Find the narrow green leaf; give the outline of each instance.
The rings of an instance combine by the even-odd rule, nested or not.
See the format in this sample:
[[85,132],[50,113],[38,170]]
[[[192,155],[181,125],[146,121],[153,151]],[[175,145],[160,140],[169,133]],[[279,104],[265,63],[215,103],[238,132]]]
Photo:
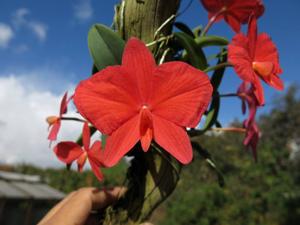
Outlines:
[[229,42],[226,38],[218,36],[200,36],[195,38],[195,42],[197,43],[197,46],[201,47],[201,48],[209,46],[225,46],[229,44]]
[[[218,69],[214,71],[214,72],[211,78],[211,84],[213,85],[214,91],[217,91],[220,85],[224,75],[226,68],[227,67],[222,67]],[[219,58],[217,65],[220,64],[226,63],[227,61],[227,54],[223,55],[223,56]],[[223,49],[222,52],[223,52],[227,50]]]
[[223,51],[217,54],[213,54],[208,56],[207,59],[209,61],[216,59],[219,59],[225,55],[227,55],[227,50],[223,50]]
[[191,143],[194,150],[196,150],[199,155],[204,158],[207,163],[212,170],[216,173],[220,187],[224,187],[225,185],[225,180],[223,175],[221,171],[219,170],[214,161],[212,158],[211,154],[205,149],[203,148],[202,147],[198,142],[192,141]]
[[191,64],[193,66],[201,70],[204,70],[207,66],[207,61],[205,56],[204,53],[201,48],[197,47],[196,43],[194,39],[188,35],[182,32],[175,32],[174,35],[177,41],[186,51],[187,56],[188,60]]
[[207,158],[206,161],[209,165],[215,172],[217,174],[218,180],[218,184],[219,182],[220,187],[224,187],[225,185],[225,181],[224,177],[222,173],[217,167],[213,161],[211,159]]
[[99,71],[95,65],[93,63],[92,71],[92,75],[98,72]]
[[213,98],[212,102],[209,109],[208,113],[206,117],[205,126],[204,124],[203,130],[204,132],[211,128],[216,122],[218,117],[220,106],[220,97],[217,96],[219,95],[215,95]]
[[203,28],[201,25],[196,27],[193,29],[194,36],[197,37],[201,35],[201,32]]
[[215,124],[217,128],[222,128],[222,124],[217,120]]
[[187,34],[193,38],[195,38],[195,36],[193,32],[185,23],[180,22],[176,22],[175,21],[174,26],[183,32]]
[[101,24],[93,25],[88,34],[88,46],[95,65],[99,71],[108,66],[113,65],[121,64],[122,55],[125,44],[124,40],[122,40],[120,36],[109,28]]

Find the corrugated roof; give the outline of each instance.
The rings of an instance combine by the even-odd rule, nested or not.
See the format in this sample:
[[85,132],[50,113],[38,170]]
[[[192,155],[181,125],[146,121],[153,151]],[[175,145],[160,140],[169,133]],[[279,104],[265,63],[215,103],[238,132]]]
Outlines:
[[13,181],[13,180],[29,182],[40,182],[41,180],[40,176],[36,175],[28,175],[17,173],[12,172],[0,171],[0,179],[8,180]]
[[15,187],[8,182],[4,180],[0,180],[0,198],[29,198],[29,196],[25,193],[16,187]]
[[32,176],[15,173],[8,172],[4,172],[0,171],[0,198],[13,199],[24,199],[47,200],[58,200],[62,199],[65,195],[61,192],[47,185],[40,182],[40,176]]

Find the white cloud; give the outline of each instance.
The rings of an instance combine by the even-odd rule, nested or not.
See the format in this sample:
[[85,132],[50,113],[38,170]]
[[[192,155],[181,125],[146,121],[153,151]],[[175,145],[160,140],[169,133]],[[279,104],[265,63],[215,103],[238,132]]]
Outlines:
[[14,33],[10,26],[6,24],[2,23],[0,23],[0,48],[6,48],[13,37],[14,35]]
[[77,20],[81,22],[84,22],[92,18],[93,14],[93,9],[91,4],[91,0],[76,0],[76,3],[73,8],[74,10],[74,15]]
[[31,30],[36,37],[41,41],[45,41],[46,40],[48,27],[43,23],[42,22],[26,18],[30,15],[30,13],[29,9],[25,8],[21,8],[17,10],[16,10],[14,14],[13,15],[13,19],[12,21],[16,28],[21,28],[23,27],[27,29]]
[[26,8],[21,8],[17,10],[16,10],[14,14],[13,15],[13,21],[14,25],[19,26],[20,26],[27,22],[26,21],[25,16],[29,15],[30,13],[30,11]]
[[[47,139],[48,134],[47,125],[44,119],[50,115],[57,115],[59,108],[60,101],[62,93],[59,95],[35,87],[35,81],[30,80],[31,77],[10,75],[11,76],[0,76],[0,124],[0,153],[1,157],[0,161],[3,163],[32,163],[41,166],[53,166],[62,165],[56,158],[49,147],[49,143]],[[75,140],[78,136],[82,127],[82,123],[63,121],[63,125],[59,135],[59,140]],[[75,116],[75,112],[71,112],[71,116]]]
[[47,26],[45,24],[35,21],[30,21],[28,24],[28,26],[33,32],[40,41],[45,41],[47,36]]

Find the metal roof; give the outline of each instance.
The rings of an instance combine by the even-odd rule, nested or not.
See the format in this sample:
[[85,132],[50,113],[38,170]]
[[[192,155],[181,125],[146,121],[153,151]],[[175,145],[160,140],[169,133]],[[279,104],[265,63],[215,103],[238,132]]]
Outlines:
[[0,171],[0,198],[11,199],[23,199],[46,200],[58,200],[62,199],[65,195],[61,192],[45,184],[41,183],[40,177],[35,175],[26,175],[17,173],[7,172]]

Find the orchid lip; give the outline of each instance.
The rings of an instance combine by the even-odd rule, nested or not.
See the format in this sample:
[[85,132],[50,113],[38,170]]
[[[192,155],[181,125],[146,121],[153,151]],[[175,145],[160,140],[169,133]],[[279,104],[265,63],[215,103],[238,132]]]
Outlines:
[[49,125],[52,125],[58,121],[59,117],[55,116],[50,116],[46,118],[46,120]]
[[272,71],[273,71],[274,65],[272,62],[259,62],[256,61],[252,62],[252,67],[258,74],[259,72],[259,75],[266,77],[270,75],[271,75]]

